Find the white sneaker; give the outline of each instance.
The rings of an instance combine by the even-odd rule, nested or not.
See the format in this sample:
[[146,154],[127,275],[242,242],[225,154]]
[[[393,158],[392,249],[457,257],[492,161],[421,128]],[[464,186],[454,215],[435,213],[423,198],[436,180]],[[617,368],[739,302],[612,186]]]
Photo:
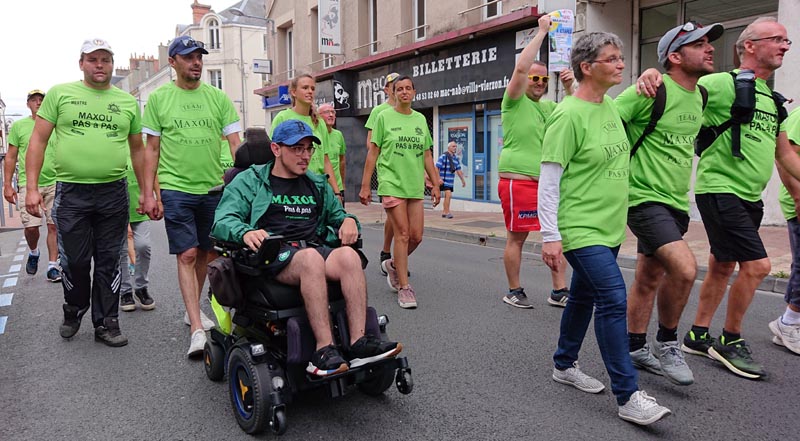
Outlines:
[[[202,326],[205,331],[209,331],[215,326],[215,322],[211,319],[201,310],[200,313]],[[192,325],[191,324],[188,314],[188,312],[185,312],[184,319],[184,323],[188,326]]]
[[622,419],[640,425],[649,425],[671,414],[671,411],[667,408],[658,404],[654,398],[649,396],[644,391],[640,390],[633,393],[628,402],[624,405],[618,407],[618,416]]
[[192,357],[202,355],[207,339],[204,330],[198,329],[192,333],[191,337],[189,350],[187,352],[187,357]]
[[584,373],[580,370],[577,362],[575,362],[572,367],[562,371],[556,368],[553,369],[552,379],[557,382],[573,386],[582,391],[590,393],[601,393],[604,389],[604,385],[598,380]]
[[794,353],[800,355],[800,325],[787,325],[782,322],[781,317],[778,317],[777,319],[769,323],[769,327],[774,335],[773,341],[777,344],[785,347]]

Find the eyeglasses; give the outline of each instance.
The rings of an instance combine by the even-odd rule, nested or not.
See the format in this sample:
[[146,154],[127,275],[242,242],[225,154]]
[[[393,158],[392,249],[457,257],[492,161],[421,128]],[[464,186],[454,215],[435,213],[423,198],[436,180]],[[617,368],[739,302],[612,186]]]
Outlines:
[[667,47],[667,53],[674,52],[671,50],[672,46],[679,36],[688,33],[704,27],[700,24],[693,21],[689,21],[682,26],[679,31],[672,39]]
[[622,56],[615,56],[605,59],[597,60],[593,60],[592,63],[604,63],[613,64],[624,63],[626,57]]
[[793,42],[790,40],[781,36],[768,36],[770,37],[765,37],[753,39],[750,39],[750,41],[757,42],[755,41],[770,40],[776,44],[780,44],[784,43],[788,45],[789,46],[791,46]]
[[545,76],[535,75],[528,75],[527,78],[534,82],[538,82],[541,81],[546,84],[547,83],[548,83],[550,77],[546,75]]
[[315,151],[315,147],[312,146],[307,148],[301,145],[287,145],[281,144],[282,147],[286,147],[291,151],[297,156],[303,156],[307,152],[312,157]]
[[186,39],[180,41],[180,42],[184,47],[189,48],[199,48],[203,49],[205,45],[202,41],[198,41],[191,38]]

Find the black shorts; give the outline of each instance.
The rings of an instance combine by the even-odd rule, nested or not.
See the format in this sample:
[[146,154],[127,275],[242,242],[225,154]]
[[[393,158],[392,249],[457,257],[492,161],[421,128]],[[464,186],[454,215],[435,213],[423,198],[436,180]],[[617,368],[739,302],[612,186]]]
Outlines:
[[759,260],[768,257],[758,232],[763,215],[763,201],[752,202],[746,201],[733,194],[725,193],[718,194],[696,194],[696,202],[706,230],[712,255],[720,262],[738,262]]
[[637,238],[637,252],[646,256],[653,256],[658,248],[664,245],[681,240],[688,229],[689,223],[689,218],[688,214],[658,202],[647,202],[628,209],[627,225]]
[[455,188],[451,186],[447,186],[443,184],[441,185],[440,186],[440,191],[451,191],[451,193],[454,189]]
[[295,254],[301,250],[307,248],[315,248],[322,256],[325,261],[334,249],[327,246],[301,246],[298,244],[286,243],[282,244],[275,260],[267,265],[265,270],[269,275],[273,277],[280,273],[284,268],[288,266]]

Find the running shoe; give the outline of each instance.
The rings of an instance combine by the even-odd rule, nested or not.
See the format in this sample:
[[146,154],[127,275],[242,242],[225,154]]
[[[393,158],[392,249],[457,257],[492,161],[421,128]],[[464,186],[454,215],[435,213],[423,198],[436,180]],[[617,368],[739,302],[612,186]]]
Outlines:
[[547,300],[550,305],[556,306],[564,308],[567,303],[569,295],[569,288],[563,288],[558,290],[552,290]]
[[49,282],[56,283],[61,281],[62,277],[60,269],[56,267],[50,267],[46,273],[46,277]]
[[[139,289],[135,289],[134,294],[139,302],[142,310],[152,310],[155,308],[155,304],[154,299],[150,296],[146,287]],[[203,315],[201,311],[201,320],[204,314]],[[213,329],[213,321],[211,326]],[[205,322],[204,327],[205,329]]]
[[392,291],[398,292],[400,288],[399,281],[396,268],[393,263],[393,259],[387,259],[381,263],[381,268],[385,271],[387,279],[387,283]]
[[120,300],[119,308],[123,311],[127,312],[134,311],[136,308],[135,301],[134,301],[132,293],[128,292],[121,295]]
[[636,391],[631,396],[628,402],[618,408],[618,416],[622,419],[640,425],[649,425],[671,414],[670,409],[660,405],[656,402],[655,398],[647,395],[645,391]]
[[605,387],[600,381],[582,372],[579,367],[577,362],[574,362],[572,367],[564,370],[560,370],[554,367],[552,375],[553,380],[559,383],[570,385],[582,391],[589,393],[599,393],[603,391]]
[[40,255],[34,255],[29,253],[25,268],[27,274],[34,275],[38,270],[38,264]]
[[691,385],[694,381],[693,373],[686,362],[683,354],[677,341],[673,341],[663,342],[655,341],[653,345],[653,352],[659,361],[660,369],[665,377],[672,382],[678,385]]
[[709,350],[709,355],[714,359],[723,363],[731,372],[748,379],[759,379],[767,375],[761,365],[753,360],[751,351],[745,340],[740,338],[736,340],[729,342],[724,341],[724,337],[720,337],[712,346]]
[[704,332],[702,335],[698,335],[690,329],[685,336],[682,343],[681,348],[685,353],[704,356],[714,359],[708,354],[709,350],[714,343],[716,339],[711,336],[708,332]]
[[323,377],[344,372],[348,370],[348,365],[339,352],[333,345],[328,345],[315,352],[312,356],[311,360],[306,368],[306,372],[310,374]]
[[364,335],[353,344],[350,348],[349,354],[351,358],[349,363],[351,368],[357,367],[383,359],[390,358],[395,356],[402,351],[402,344],[395,342],[383,341],[378,337],[371,335]]
[[380,254],[380,263],[379,267],[381,271],[381,273],[385,276],[387,275],[387,271],[384,267],[384,261],[389,260],[392,258],[390,253],[385,252],[381,251]]
[[400,307],[407,309],[412,309],[417,307],[417,302],[415,294],[413,289],[409,284],[408,288],[403,288],[399,289],[398,294],[398,303]]
[[128,344],[128,339],[121,332],[117,318],[107,317],[103,321],[103,325],[98,326],[95,330],[95,341],[101,342],[110,347],[120,347]]
[[529,301],[525,293],[523,288],[517,288],[511,291],[502,298],[503,302],[515,307],[525,309],[533,309],[533,305]]
[[653,354],[648,343],[646,343],[643,347],[635,351],[629,353],[635,368],[644,370],[657,375],[662,375],[661,365],[658,359]]
[[794,353],[800,355],[800,325],[787,325],[783,323],[781,317],[778,317],[777,319],[769,323],[769,327],[774,335],[773,342],[781,346],[784,346]]

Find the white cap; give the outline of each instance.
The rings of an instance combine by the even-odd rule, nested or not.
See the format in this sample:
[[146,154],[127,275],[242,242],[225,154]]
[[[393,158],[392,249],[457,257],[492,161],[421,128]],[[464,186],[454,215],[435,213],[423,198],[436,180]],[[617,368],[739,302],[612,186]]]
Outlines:
[[83,44],[81,50],[81,54],[86,54],[91,53],[98,50],[104,50],[108,52],[113,56],[114,54],[110,46],[106,40],[98,38],[94,38],[92,39],[87,39]]

